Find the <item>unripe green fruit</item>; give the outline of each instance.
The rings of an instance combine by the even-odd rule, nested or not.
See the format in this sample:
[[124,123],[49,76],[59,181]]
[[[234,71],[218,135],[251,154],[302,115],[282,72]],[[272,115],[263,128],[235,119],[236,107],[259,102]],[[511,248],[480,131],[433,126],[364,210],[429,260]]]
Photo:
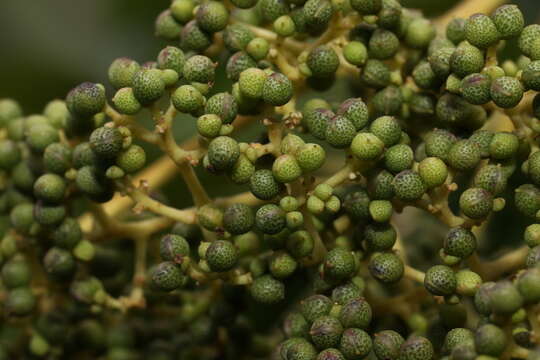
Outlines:
[[393,182],[394,192],[398,198],[404,201],[412,201],[417,200],[422,197],[425,192],[425,186],[419,174],[410,170],[404,170],[395,176]]
[[[371,224],[365,227],[364,236],[366,244],[366,248],[370,251],[384,251],[389,250],[393,247],[395,243],[397,238],[397,234],[395,228],[390,224]],[[370,202],[370,208],[371,210],[371,205],[374,201]]]
[[272,204],[266,204],[259,208],[256,213],[255,220],[255,224],[258,229],[264,233],[272,235],[278,233],[283,230],[286,224],[285,219],[285,213],[281,208],[276,205]]
[[247,204],[238,203],[230,206],[225,209],[223,216],[223,225],[226,231],[232,234],[243,234],[251,230],[255,222],[255,217],[252,209]]
[[193,11],[195,7],[195,3],[191,0],[174,0],[170,7],[171,15],[179,22],[183,24],[186,23],[193,18]]
[[460,208],[465,215],[473,219],[478,219],[485,218],[492,211],[493,205],[493,197],[490,193],[485,190],[481,188],[469,188],[461,194],[459,201]]
[[503,76],[494,80],[492,83],[490,91],[491,97],[494,103],[498,106],[502,108],[511,108],[517,106],[521,100],[523,96],[523,87],[519,80],[515,78],[507,76]]
[[509,39],[520,35],[524,27],[524,20],[523,15],[520,9],[515,5],[504,5],[497,8],[493,13],[491,17],[502,39]]
[[428,156],[435,157],[440,159],[447,162],[448,155],[450,150],[452,146],[457,140],[455,136],[451,133],[445,130],[440,129],[436,129],[429,133],[425,139],[426,145],[425,149]]
[[70,118],[70,114],[65,101],[61,100],[53,100],[46,105],[43,111],[43,115],[47,117],[51,125],[56,128],[65,128],[67,125]]
[[246,96],[250,98],[258,99],[263,96],[263,91],[264,85],[268,76],[267,73],[260,69],[256,68],[250,68],[245,70],[240,73],[239,81],[239,85],[241,93]]
[[440,79],[436,75],[430,63],[426,61],[422,61],[415,67],[412,73],[412,76],[416,85],[423,89],[431,89],[435,87],[440,83]]
[[382,88],[388,86],[390,83],[390,70],[386,64],[378,60],[374,59],[368,59],[363,69],[361,76],[362,81],[368,86],[374,88]]
[[15,100],[7,98],[2,98],[4,99],[0,99],[0,124],[5,127],[10,121],[19,117],[23,114],[20,106]]
[[[354,300],[362,301],[362,297],[365,285],[363,279],[357,277],[341,285],[339,285],[332,290],[332,301],[340,305],[344,305]],[[369,307],[366,301],[363,302]],[[367,321],[368,325],[370,320]],[[352,327],[347,325],[346,327]],[[342,313],[342,308],[340,313]],[[369,308],[370,311],[372,310]]]
[[210,163],[213,168],[219,171],[228,169],[232,168],[240,156],[240,152],[238,144],[235,140],[230,137],[224,136],[219,136],[210,142],[208,149],[208,158]]
[[335,347],[338,345],[343,331],[343,328],[340,322],[335,318],[331,316],[322,316],[314,321],[311,327],[309,332],[311,340],[318,349],[325,349]]
[[453,18],[448,24],[446,28],[446,37],[456,45],[465,40],[465,28],[466,20],[462,18]]
[[260,37],[256,37],[247,43],[245,48],[246,52],[256,61],[264,59],[267,57],[270,47],[270,45],[266,39]]
[[208,57],[200,55],[194,55],[186,60],[183,67],[183,74],[186,80],[190,82],[207,83],[213,82],[215,75],[215,65]]
[[29,285],[31,280],[31,269],[29,265],[24,257],[14,257],[3,265],[1,274],[3,283],[7,288],[12,289]]
[[342,103],[337,111],[337,115],[341,115],[347,118],[354,125],[356,130],[360,130],[366,126],[369,120],[369,115],[367,105],[363,102],[361,98],[351,98],[346,100]]
[[464,259],[470,256],[476,249],[477,244],[476,242],[476,238],[472,232],[466,229],[459,227],[455,227],[450,230],[446,236],[444,243],[444,250],[445,254],[453,256]]
[[495,325],[491,324],[486,324],[481,326],[476,330],[475,337],[475,346],[478,353],[492,356],[497,357],[503,352],[506,346],[507,339],[505,333],[500,328]]
[[476,187],[482,188],[488,191],[494,195],[497,195],[501,193],[505,190],[507,182],[506,176],[500,166],[496,165],[486,165],[478,170],[473,179],[473,185]]
[[264,275],[254,279],[254,280],[250,288],[250,293],[254,300],[260,303],[265,304],[274,304],[279,302],[283,300],[285,296],[285,289],[283,283],[275,279],[268,275]]
[[245,52],[239,51],[231,56],[228,61],[226,67],[226,73],[228,78],[234,81],[238,81],[241,73],[249,68],[253,68],[257,66],[257,64],[253,58]]
[[505,280],[496,283],[490,290],[490,300],[489,302],[491,310],[496,314],[509,316],[519,309],[523,304],[523,299],[515,285],[509,281]]
[[382,6],[382,0],[352,0],[351,3],[352,8],[360,13],[360,14],[365,15],[369,15],[378,13],[381,10]]
[[386,146],[390,146],[397,143],[401,136],[401,128],[399,124],[395,118],[390,116],[383,116],[376,119],[371,123],[370,127],[370,131],[382,141]]
[[46,226],[54,226],[60,223],[65,218],[66,214],[66,209],[64,205],[47,205],[43,203],[39,202],[33,207],[33,213],[34,219],[38,224]]
[[96,114],[101,111],[105,105],[106,100],[105,95],[105,90],[103,85],[86,82],[81,84],[69,92],[66,98],[66,103],[68,108],[72,114],[83,117],[88,117]]
[[304,112],[303,122],[311,134],[318,139],[322,140],[325,139],[326,133],[327,128],[330,121],[335,115],[331,110],[323,108],[318,108],[310,110]]
[[205,114],[215,114],[219,116],[224,124],[229,124],[233,122],[238,112],[238,106],[236,101],[233,96],[225,92],[221,92],[223,93],[218,93],[210,97],[206,103],[205,108]]
[[354,124],[345,117],[344,116],[336,115],[328,122],[327,127],[325,133],[325,138],[328,143],[332,146],[336,148],[345,148],[349,146],[355,137],[356,131]]
[[440,186],[446,181],[448,174],[448,170],[445,163],[441,159],[434,157],[429,157],[422,160],[419,164],[418,169],[418,173],[422,179],[425,185],[428,189]]
[[264,200],[269,200],[278,195],[280,188],[280,184],[276,180],[270,170],[262,169],[264,170],[257,170],[253,175],[250,180],[250,188],[253,194],[258,198]]
[[119,167],[127,173],[134,173],[142,169],[146,163],[146,154],[143,148],[138,145],[133,144],[126,149],[119,153],[116,159],[116,162]]
[[25,191],[32,191],[33,187],[36,177],[34,174],[34,170],[29,162],[21,162],[14,167],[11,173],[12,180],[14,185],[19,189]]
[[381,29],[376,29],[373,33],[369,41],[368,48],[370,57],[383,60],[393,57],[396,53],[399,47],[399,40],[396,35],[392,32],[387,30]]
[[342,353],[339,350],[331,348],[330,349],[326,349],[320,352],[317,356],[317,360],[344,360],[346,359]]
[[529,217],[534,218],[536,217],[536,213],[540,210],[540,190],[535,186],[531,184],[524,184],[515,189],[515,204],[518,210],[523,214]]
[[326,29],[332,17],[334,10],[331,2],[327,0],[309,0],[305,2],[303,9],[305,26],[307,31],[312,33],[316,33],[320,32],[325,29]]
[[181,26],[175,19],[171,14],[170,10],[164,10],[157,18],[155,24],[155,34],[159,37],[168,40],[173,40],[177,39],[180,34],[182,30]]
[[225,45],[229,51],[234,52],[246,49],[249,42],[254,38],[254,34],[250,29],[245,26],[241,24],[233,24],[226,27],[223,33],[223,38]]
[[238,253],[236,247],[231,242],[223,240],[214,240],[210,245],[207,250],[205,254],[206,260],[211,270],[217,272],[222,272],[231,270],[236,265],[238,258]]
[[450,166],[460,171],[464,171],[474,169],[481,159],[481,155],[479,146],[475,143],[469,140],[460,140],[452,145],[449,150],[448,157],[448,161]]
[[309,68],[311,72],[313,77],[318,78],[323,78],[332,76],[337,70],[339,66],[339,58],[335,52],[330,46],[322,45],[315,48],[309,53],[306,63]]
[[356,135],[352,141],[351,146],[351,150],[352,154],[361,160],[374,160],[378,158],[382,153],[384,149],[384,143],[378,137],[371,133],[365,132],[361,132]]
[[200,135],[210,138],[213,138],[219,136],[221,128],[223,124],[221,119],[218,115],[212,114],[207,114],[200,116],[197,120],[197,129]]
[[351,277],[356,269],[355,268],[355,260],[352,252],[339,248],[335,248],[327,253],[323,262],[323,278],[328,281],[335,282]]
[[475,73],[467,76],[462,80],[461,85],[461,94],[469,103],[479,105],[488,103],[491,99],[490,91],[491,83],[491,78],[487,75],[479,73]]
[[450,267],[443,265],[435,265],[428,269],[425,275],[424,285],[428,291],[434,295],[443,296],[451,295],[455,292],[457,285],[456,277],[453,271]]
[[191,51],[200,52],[208,48],[211,44],[211,39],[209,35],[201,29],[196,21],[192,20],[187,23],[182,29],[180,33],[180,47],[185,51]]
[[112,86],[118,89],[132,86],[134,77],[136,73],[140,70],[140,65],[135,61],[131,59],[127,58],[118,58],[112,62],[109,68],[108,73],[109,80]]
[[[180,76],[182,76],[185,62],[186,61],[184,52],[180,49],[176,47],[168,46],[163,49],[159,53],[157,58],[157,62],[159,69],[163,70],[168,69],[173,70]],[[187,0],[184,1],[187,2]]]
[[464,269],[459,271],[455,273],[457,286],[456,287],[456,293],[462,296],[469,296],[471,297],[475,295],[478,289],[482,283],[482,278],[476,273],[469,270]]
[[221,229],[223,224],[223,213],[221,209],[211,204],[207,204],[202,206],[198,209],[197,215],[198,223],[204,228],[211,231],[217,231]]
[[425,360],[432,359],[434,355],[434,351],[433,346],[429,340],[421,336],[416,335],[412,335],[401,345],[400,352],[399,360]]
[[332,301],[327,297],[323,295],[314,295],[305,299],[300,302],[300,310],[305,319],[311,324],[318,318],[329,314],[332,307]]
[[208,1],[203,3],[198,7],[195,15],[197,22],[198,26],[204,31],[211,33],[216,32],[223,30],[226,26],[228,22],[229,15],[227,10],[224,4],[218,1]]
[[401,335],[395,331],[391,330],[383,330],[383,331],[376,333],[373,338],[373,350],[378,359],[389,359],[391,360],[398,359],[401,346],[405,341]]
[[148,105],[161,98],[165,91],[165,85],[160,70],[154,69],[146,70],[148,69],[143,69],[136,73],[133,79],[133,92],[137,100],[143,105]]
[[384,155],[384,162],[386,169],[393,173],[397,173],[407,169],[411,168],[414,160],[414,156],[413,151],[408,145],[402,144],[398,144],[388,148]]
[[152,275],[152,283],[160,289],[166,291],[171,291],[181,287],[185,284],[186,280],[185,276],[182,272],[179,266],[174,263],[169,261],[166,261],[161,263],[153,270]]
[[287,37],[291,36],[295,33],[296,29],[295,24],[291,16],[287,15],[283,15],[279,17],[273,22],[273,28],[275,33],[283,37]]
[[0,168],[4,170],[8,170],[12,168],[21,161],[21,152],[17,144],[13,141],[4,139],[0,141]]
[[398,281],[402,278],[404,270],[404,265],[401,259],[396,255],[392,253],[376,253],[371,257],[369,264],[369,269],[372,276],[376,279],[384,283],[392,284]]
[[110,182],[94,166],[84,166],[78,170],[75,182],[79,190],[90,197],[92,200],[102,202],[108,201],[113,195]]
[[139,112],[141,108],[141,105],[135,96],[132,88],[120,88],[115,94],[112,100],[115,107],[120,113],[128,115],[133,115]]
[[314,246],[314,240],[308,232],[304,230],[298,230],[291,234],[287,240],[286,246],[289,253],[296,258],[301,258],[309,255],[312,253]]
[[424,18],[416,18],[411,21],[407,28],[405,36],[405,42],[411,47],[420,49],[427,48],[431,41],[436,35],[435,29],[431,22]]
[[309,330],[309,325],[303,315],[298,312],[292,312],[287,315],[283,323],[283,330],[288,338],[299,337],[307,337]]
[[295,157],[286,154],[282,155],[275,160],[272,168],[272,172],[275,178],[278,182],[285,183],[292,182],[298,178],[302,175],[302,170]]
[[480,49],[474,46],[466,44],[467,45],[460,45],[452,54],[450,58],[450,68],[457,76],[462,77],[473,73],[477,73],[481,71],[484,65],[484,56]]
[[533,53],[534,43],[536,39],[540,36],[540,25],[536,24],[532,24],[525,27],[521,33],[518,40],[518,46],[522,53],[526,56],[531,56]]
[[66,189],[66,183],[63,178],[58,175],[54,174],[44,174],[37,179],[33,187],[34,191],[34,195],[38,198],[44,201],[52,203],[58,203],[62,201],[64,197]]
[[121,133],[118,128],[108,127],[100,127],[93,131],[90,136],[89,140],[90,146],[97,156],[104,159],[113,159],[119,154],[122,149],[123,137]]
[[82,231],[79,224],[77,220],[73,218],[68,217],[54,230],[53,235],[54,244],[58,247],[70,250],[78,244],[81,240],[83,236]]
[[531,224],[525,229],[524,236],[525,243],[530,247],[536,247],[534,246],[540,245],[540,224]]
[[351,64],[357,66],[361,66],[365,64],[368,58],[367,48],[364,44],[358,41],[351,41],[344,46],[343,51],[343,55],[346,60]]
[[10,222],[13,227],[17,232],[24,234],[30,232],[30,227],[34,224],[33,211],[33,205],[29,203],[23,203],[17,205],[11,210],[10,215]]
[[55,277],[64,278],[72,276],[75,270],[76,265],[75,260],[72,254],[66,250],[55,247],[51,247],[47,252],[43,260],[45,270],[49,274]]
[[194,87],[190,85],[183,85],[176,89],[171,98],[173,104],[175,108],[179,111],[184,113],[195,114],[202,110],[205,104],[205,99],[203,95]]
[[286,104],[292,98],[293,94],[293,89],[292,82],[284,75],[278,72],[274,72],[265,79],[262,90],[262,99],[267,103],[274,106],[280,106]]
[[28,287],[19,287],[14,289],[9,292],[5,301],[5,306],[8,313],[18,316],[22,316],[27,315],[32,311],[35,306],[36,302],[35,296],[33,294],[32,290]]
[[269,269],[272,276],[278,279],[283,279],[288,277],[292,275],[295,271],[298,265],[297,261],[286,252],[276,252],[272,257],[269,264]]
[[339,348],[340,352],[348,359],[352,359],[355,360],[364,358],[370,353],[372,346],[372,341],[368,333],[360,329],[354,328],[350,328],[345,330],[344,330],[340,341]]
[[474,14],[468,18],[465,24],[465,35],[466,39],[470,44],[483,49],[495,44],[500,39],[500,35],[495,24],[489,16],[482,14]]
[[540,299],[540,269],[536,268],[531,268],[519,274],[517,280],[517,288],[519,292],[525,303],[530,304],[537,303]]
[[348,301],[344,304],[339,314],[338,318],[345,328],[354,328],[367,329],[372,319],[372,310],[370,305],[365,299],[361,298],[356,298]]
[[40,153],[44,151],[46,147],[53,143],[58,142],[59,138],[58,130],[50,125],[46,124],[39,124],[31,127],[27,133],[27,137],[26,140],[31,149],[35,151]]

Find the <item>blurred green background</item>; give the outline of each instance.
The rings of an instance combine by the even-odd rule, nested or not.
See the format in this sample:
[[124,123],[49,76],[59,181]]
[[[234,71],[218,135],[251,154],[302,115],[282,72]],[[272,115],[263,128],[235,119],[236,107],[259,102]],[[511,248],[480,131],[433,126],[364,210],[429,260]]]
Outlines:
[[[57,0],[38,1],[32,0],[1,0],[0,5],[0,15],[2,27],[0,33],[0,47],[3,51],[0,56],[0,97],[12,97],[21,102],[27,113],[39,112],[50,99],[63,98],[69,89],[83,81],[106,82],[107,68],[113,59],[120,56],[127,56],[142,62],[153,59],[165,43],[153,36],[153,22],[157,15],[168,6],[171,0],[93,0],[89,1]],[[431,15],[440,14],[457,2],[456,0],[402,0],[403,6],[419,8]],[[540,9],[540,0],[519,0],[513,2],[520,5],[530,22],[537,20]],[[479,3],[485,0],[475,0]]]

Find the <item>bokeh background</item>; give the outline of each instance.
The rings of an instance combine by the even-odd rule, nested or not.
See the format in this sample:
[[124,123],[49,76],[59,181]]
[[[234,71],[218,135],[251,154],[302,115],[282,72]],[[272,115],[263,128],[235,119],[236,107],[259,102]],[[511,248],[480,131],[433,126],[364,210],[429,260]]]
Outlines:
[[[156,16],[169,5],[170,0],[51,0],[44,1],[27,0],[0,0],[0,93],[0,97],[9,96],[18,99],[28,113],[39,112],[51,98],[63,98],[69,89],[82,81],[106,82],[107,68],[113,59],[120,56],[127,56],[143,62],[154,58],[165,43],[153,36],[153,23]],[[401,0],[404,6],[422,9],[426,13],[434,16],[443,12],[459,1],[453,0]],[[540,0],[518,0],[513,2],[520,5],[529,22],[537,20],[540,13]],[[475,0],[480,3],[485,0]]]

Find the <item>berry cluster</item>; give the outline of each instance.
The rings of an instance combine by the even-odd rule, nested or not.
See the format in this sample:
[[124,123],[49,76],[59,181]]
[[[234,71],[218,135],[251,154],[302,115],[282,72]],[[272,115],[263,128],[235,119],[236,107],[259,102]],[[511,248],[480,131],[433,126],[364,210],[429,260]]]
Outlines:
[[[402,7],[397,0],[176,0],[156,19],[155,35],[171,43],[145,64],[126,57],[114,60],[107,71],[112,92],[101,84],[85,82],[72,89],[64,100],[50,101],[41,114],[25,115],[16,100],[0,99],[0,210],[8,224],[0,242],[2,324],[0,328],[0,359],[14,358],[135,360],[140,359],[415,360],[540,359],[540,76],[540,25],[525,25],[520,8],[493,0],[474,2],[487,14],[456,14],[450,22],[428,20],[419,12]],[[526,223],[522,247],[501,249],[485,230],[497,213],[516,215]],[[175,205],[188,194],[155,191],[178,172],[189,191],[193,206],[181,209]],[[220,182],[240,188],[234,195],[214,197],[202,184],[217,178],[208,189],[220,195]],[[509,42],[517,45],[519,57],[502,61],[504,48]],[[190,141],[179,143],[177,135],[191,126],[198,132]],[[155,161],[156,150],[166,155]],[[248,134],[240,130],[253,124]]]

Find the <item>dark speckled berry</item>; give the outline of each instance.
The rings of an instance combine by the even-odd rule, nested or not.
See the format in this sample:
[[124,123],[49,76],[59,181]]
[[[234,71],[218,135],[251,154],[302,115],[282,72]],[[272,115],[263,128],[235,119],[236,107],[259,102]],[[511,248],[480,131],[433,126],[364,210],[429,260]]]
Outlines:
[[238,203],[230,206],[225,209],[223,217],[223,226],[229,233],[237,235],[238,234],[242,234],[248,232],[253,226],[255,221],[255,217],[252,209],[249,205]]
[[428,269],[425,275],[424,285],[428,291],[434,295],[442,296],[449,295],[453,294],[456,288],[457,284],[456,278],[454,272],[450,267],[443,265],[435,265]]
[[257,228],[266,234],[270,234],[270,235],[279,233],[284,228],[286,224],[285,213],[279,206],[272,204],[266,204],[259,208],[256,213],[255,222]]
[[238,253],[236,247],[231,242],[223,240],[216,240],[211,243],[206,252],[205,255],[207,262],[211,270],[217,272],[222,272],[230,270],[236,265],[238,258]]
[[329,316],[323,316],[316,319],[313,323],[309,332],[311,340],[318,349],[325,349],[335,347],[338,345],[343,331],[343,328],[340,322],[335,317]]

